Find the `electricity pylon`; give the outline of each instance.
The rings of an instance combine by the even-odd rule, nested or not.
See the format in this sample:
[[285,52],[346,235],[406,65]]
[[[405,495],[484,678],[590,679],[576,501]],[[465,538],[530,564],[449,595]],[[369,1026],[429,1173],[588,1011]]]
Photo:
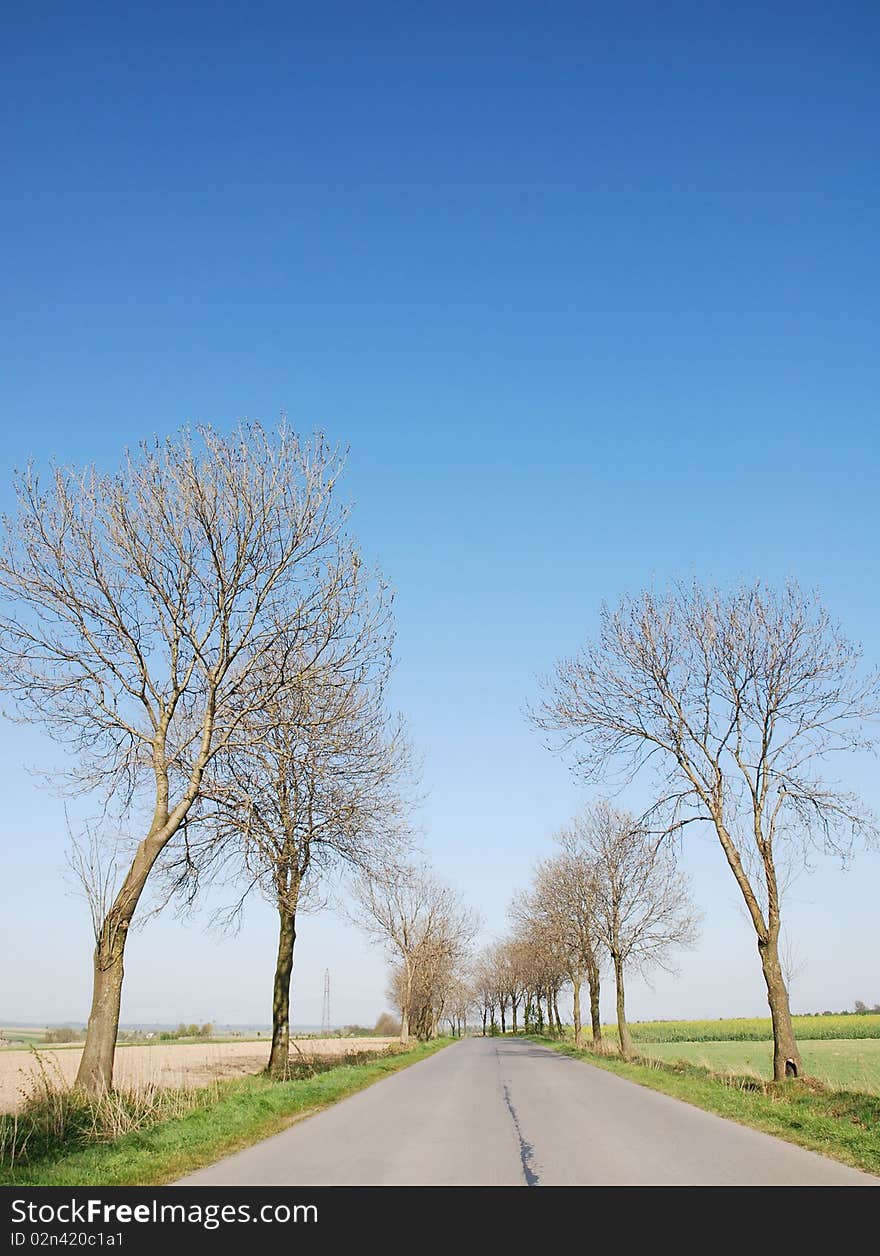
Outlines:
[[321,1029],[322,1035],[330,1033],[330,974],[329,969],[325,970]]

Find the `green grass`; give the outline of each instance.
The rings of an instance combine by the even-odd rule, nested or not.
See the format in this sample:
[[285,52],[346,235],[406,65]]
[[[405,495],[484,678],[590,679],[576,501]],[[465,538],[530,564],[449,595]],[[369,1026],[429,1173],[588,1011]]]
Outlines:
[[[880,1095],[880,1039],[860,1040],[801,1040],[800,1047],[804,1072],[833,1087]],[[772,1044],[741,1041],[666,1042],[656,1043],[641,1041],[637,1047],[641,1055],[667,1061],[683,1060],[716,1072],[730,1072],[738,1074],[753,1074],[768,1080],[772,1077]]]
[[361,1089],[448,1046],[449,1039],[440,1039],[405,1051],[363,1063],[338,1065],[312,1077],[277,1083],[261,1075],[218,1083],[216,1102],[107,1142],[85,1146],[43,1148],[41,1156],[26,1164],[0,1170],[0,1184],[71,1186],[162,1185],[271,1135]]
[[[667,1021],[635,1022],[629,1025],[634,1042],[686,1042],[739,1041],[758,1042],[772,1040],[771,1022],[769,1018],[739,1018],[696,1021]],[[853,1015],[793,1016],[794,1031],[799,1041],[854,1039],[880,1039],[880,1015],[870,1014]],[[603,1033],[617,1042],[616,1025],[603,1026]]]
[[551,1048],[744,1125],[750,1126],[871,1173],[880,1175],[880,1096],[837,1090],[810,1081],[763,1082],[755,1078],[716,1074],[695,1064],[644,1060],[624,1061],[620,1057],[576,1050],[570,1043],[544,1038],[533,1039]]
[[0,1042],[0,1049],[25,1049],[31,1045],[39,1045],[44,1042],[46,1029],[29,1027],[27,1028],[8,1028],[0,1030],[3,1034],[3,1038]]

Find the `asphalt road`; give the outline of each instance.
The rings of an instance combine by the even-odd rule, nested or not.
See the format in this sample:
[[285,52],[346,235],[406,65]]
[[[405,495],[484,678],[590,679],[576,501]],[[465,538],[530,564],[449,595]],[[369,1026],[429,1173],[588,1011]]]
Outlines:
[[880,1185],[879,1179],[634,1084],[608,1072],[520,1040],[474,1038],[453,1045],[269,1139],[182,1180],[178,1185],[808,1185]]

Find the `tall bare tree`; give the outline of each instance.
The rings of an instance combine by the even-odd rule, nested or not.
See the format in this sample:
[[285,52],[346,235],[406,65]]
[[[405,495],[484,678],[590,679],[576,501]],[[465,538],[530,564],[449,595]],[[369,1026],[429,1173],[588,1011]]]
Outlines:
[[[334,487],[341,470],[340,458],[319,438],[305,444],[283,424],[274,434],[248,423],[225,438],[208,426],[145,446],[125,457],[117,474],[59,466],[45,488],[31,467],[17,479],[18,514],[6,520],[0,574],[0,684],[14,699],[19,717],[38,723],[69,749],[75,762],[65,778],[68,788],[104,795],[143,820],[142,835],[99,929],[95,950],[93,998],[77,1084],[97,1091],[111,1085],[128,932],[151,870],[197,804],[208,768],[251,711],[259,711],[288,680],[287,667],[318,666],[327,638],[328,613],[356,563],[341,533],[347,511],[335,503]],[[291,651],[274,673],[261,666],[281,638]]]
[[596,874],[590,860],[571,838],[570,834],[564,833],[560,838],[565,848],[560,856],[541,862],[537,867],[532,888],[524,901],[525,911],[541,932],[553,941],[573,992],[573,1014],[575,1045],[580,1046],[582,1029],[581,992],[584,983],[588,984],[593,1044],[601,1045],[600,986],[601,956],[596,918],[597,902]]
[[422,1036],[435,1032],[450,984],[466,969],[469,945],[479,926],[478,916],[465,906],[457,892],[445,883],[426,864],[401,868],[396,874],[360,876],[353,884],[354,917],[367,933],[387,948],[396,963],[392,984],[401,1014],[401,1043],[407,1043],[412,1030]]
[[593,875],[590,890],[591,923],[596,935],[609,953],[615,977],[617,1022],[621,1053],[631,1055],[632,1042],[625,1011],[625,972],[629,966],[643,972],[653,967],[670,968],[669,956],[672,949],[694,945],[697,919],[685,876],[678,870],[670,845],[647,831],[631,814],[616,809],[604,800],[585,810],[567,830],[566,842],[570,851],[590,866]]
[[411,1030],[419,1040],[426,1041],[437,1037],[440,1021],[462,983],[468,965],[470,933],[476,926],[470,913],[449,917],[442,928],[424,942],[419,949],[416,964],[416,979],[410,993],[409,1021]]
[[390,662],[390,627],[381,598],[365,588],[363,599],[340,617],[338,639],[319,667],[302,671],[257,712],[252,712],[211,766],[199,827],[169,867],[173,886],[191,902],[205,881],[231,881],[240,893],[226,920],[235,920],[254,890],[273,904],[280,920],[273,984],[271,1049],[267,1069],[272,1076],[285,1077],[289,1068],[290,998],[298,910],[323,903],[329,876],[345,865],[376,875],[397,864],[409,840],[404,824],[412,778],[412,758],[403,725],[385,710],[384,693]]
[[781,918],[780,849],[799,856],[815,845],[847,858],[857,837],[875,838],[876,822],[857,798],[824,777],[825,763],[831,752],[860,750],[870,743],[864,724],[880,710],[878,675],[863,673],[861,649],[849,642],[819,600],[790,583],[778,591],[760,584],[725,591],[693,585],[673,587],[661,597],[649,592],[602,610],[599,634],[574,657],[560,661],[546,684],[545,700],[532,718],[551,735],[553,745],[572,754],[577,771],[596,780],[617,769],[630,778],[649,764],[659,773],[659,814],[670,832],[696,821],[707,821],[714,829],[754,927],[773,1026],[775,1078],[801,1069],[779,949]]

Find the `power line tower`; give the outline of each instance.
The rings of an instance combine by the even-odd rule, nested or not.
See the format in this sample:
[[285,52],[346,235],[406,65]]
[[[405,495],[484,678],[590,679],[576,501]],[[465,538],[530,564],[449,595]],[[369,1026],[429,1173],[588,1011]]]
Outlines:
[[330,1030],[330,971],[326,968],[324,976],[323,1000],[321,1030],[322,1034],[328,1034]]

